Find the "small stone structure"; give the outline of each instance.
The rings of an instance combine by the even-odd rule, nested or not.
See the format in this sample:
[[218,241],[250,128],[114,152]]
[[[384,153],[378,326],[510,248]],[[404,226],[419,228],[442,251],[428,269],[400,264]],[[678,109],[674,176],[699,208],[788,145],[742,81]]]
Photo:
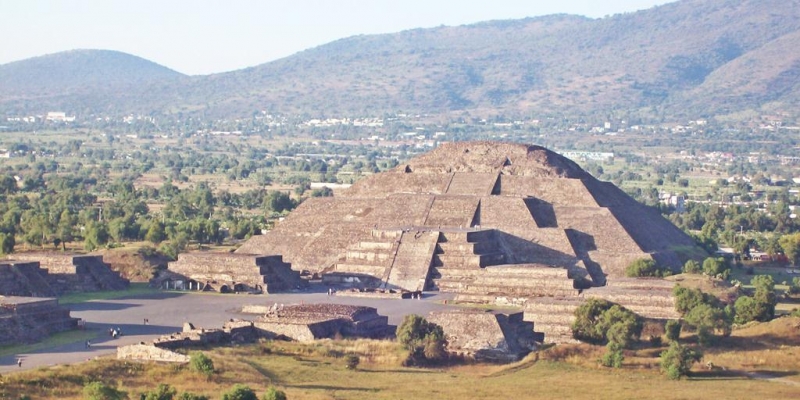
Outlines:
[[254,321],[255,328],[263,335],[269,338],[284,337],[299,341],[310,341],[322,338],[334,338],[337,334],[347,337],[383,338],[393,335],[396,327],[388,324],[388,317],[379,315],[376,309],[371,307],[331,304],[299,304],[282,307],[276,306]]
[[5,345],[38,341],[51,334],[77,328],[79,319],[70,317],[70,311],[58,305],[58,300],[54,298],[43,298],[8,296],[0,296],[0,345]]
[[448,342],[447,351],[469,356],[479,360],[496,361],[506,362],[519,360],[531,351],[536,349],[537,342],[541,343],[544,335],[538,332],[534,332],[534,324],[523,320],[523,313],[504,314],[477,310],[456,310],[452,311],[441,311],[431,312],[427,320],[441,326]]
[[[151,342],[119,347],[117,351],[117,359],[184,363],[189,361],[188,356],[178,353],[176,349],[233,343],[251,343],[261,338],[274,339],[288,339],[300,341],[311,341],[322,338],[331,338],[339,334],[350,337],[384,338],[394,334],[395,327],[388,324],[388,318],[377,314],[377,309],[369,307],[326,304],[302,304],[283,307],[275,306],[267,310],[267,314],[253,321],[234,319],[225,322],[222,329],[210,329],[196,328],[190,323],[184,323],[182,331],[159,337]],[[260,313],[266,310],[262,306],[245,306],[242,311]]]
[[195,252],[179,254],[177,261],[169,263],[167,279],[162,279],[162,287],[169,289],[207,291],[215,291],[223,293],[241,292],[262,293],[273,293],[287,291],[302,287],[305,281],[301,280],[299,272],[292,270],[290,264],[283,262],[282,257],[278,255],[261,255],[226,253]]
[[9,259],[0,261],[0,294],[42,297],[53,297],[69,293],[98,291],[103,290],[125,290],[130,282],[111,269],[109,264],[103,262],[102,256],[61,253],[45,253],[21,253],[15,254]]

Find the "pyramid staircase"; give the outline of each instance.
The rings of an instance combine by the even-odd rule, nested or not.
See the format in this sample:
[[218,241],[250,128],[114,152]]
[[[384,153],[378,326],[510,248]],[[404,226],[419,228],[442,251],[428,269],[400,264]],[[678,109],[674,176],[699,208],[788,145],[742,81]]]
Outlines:
[[348,247],[343,260],[336,264],[335,272],[340,274],[367,275],[375,278],[374,286],[380,285],[378,281],[387,283],[403,234],[403,230],[385,230],[373,229],[369,239],[358,242]]
[[438,290],[446,292],[460,292],[466,285],[475,281],[476,274],[485,267],[493,265],[499,265],[505,263],[505,254],[501,251],[497,242],[494,230],[479,230],[475,231],[462,231],[440,232],[433,257],[430,279],[429,290]]

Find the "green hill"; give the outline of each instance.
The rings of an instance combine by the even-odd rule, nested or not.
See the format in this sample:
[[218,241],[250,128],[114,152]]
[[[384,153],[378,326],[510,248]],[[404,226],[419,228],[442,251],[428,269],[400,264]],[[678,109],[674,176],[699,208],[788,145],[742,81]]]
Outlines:
[[[109,87],[96,92],[120,109],[143,112],[201,112],[206,116],[249,115],[258,110],[336,114],[380,114],[386,112],[459,112],[463,110],[512,115],[534,115],[538,113],[586,113],[644,109],[652,113],[693,116],[755,109],[794,110],[798,104],[800,54],[796,50],[800,35],[800,0],[685,0],[638,12],[596,19],[565,15],[480,23],[472,25],[410,30],[392,34],[354,36],[304,51],[283,59],[234,72],[187,78],[164,72],[156,83],[139,81],[123,97]],[[41,87],[19,85],[0,94],[0,111],[56,104],[67,110],[74,103],[84,104],[85,109],[103,109],[104,105],[87,99],[85,94],[70,86],[31,99],[31,93],[41,93]],[[9,73],[9,64],[0,67],[0,89],[5,89],[4,81],[27,82]]]

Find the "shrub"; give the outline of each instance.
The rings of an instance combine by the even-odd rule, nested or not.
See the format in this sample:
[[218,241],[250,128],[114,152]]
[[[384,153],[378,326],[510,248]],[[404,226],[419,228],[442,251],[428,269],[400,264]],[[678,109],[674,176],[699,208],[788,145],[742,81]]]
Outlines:
[[693,260],[689,260],[684,264],[683,268],[683,272],[689,274],[698,274],[702,272],[702,270],[701,266],[697,261]]
[[345,356],[345,360],[346,368],[350,370],[355,370],[359,364],[360,362],[360,358],[356,355],[352,354]]
[[210,399],[206,396],[198,395],[188,392],[184,392],[177,398],[180,400],[208,400]]
[[249,387],[245,385],[241,384],[236,384],[227,392],[222,395],[222,400],[258,400],[258,398],[254,391]]
[[269,387],[265,393],[262,397],[262,400],[287,400],[287,396],[286,396],[285,392],[284,392],[273,387]]
[[430,362],[437,362],[443,360],[447,355],[444,349],[447,343],[441,326],[429,322],[421,316],[411,314],[405,317],[402,323],[398,326],[396,335],[398,340],[409,352],[409,357],[406,364],[411,365],[423,365]]
[[791,294],[800,294],[800,277],[794,277],[792,281],[791,285],[789,285],[788,293]]
[[702,304],[706,304],[714,306],[718,306],[719,300],[712,295],[705,293],[698,289],[693,289],[677,286],[672,290],[675,297],[675,306],[677,311],[684,315],[697,306]]
[[687,347],[683,346],[676,342],[672,342],[669,348],[660,354],[660,361],[661,371],[666,374],[668,378],[677,380],[684,376],[686,376],[694,362],[699,362],[702,358],[702,354]]
[[84,386],[83,391],[84,398],[88,400],[118,400],[127,399],[128,397],[126,392],[118,390],[105,384],[105,383],[98,381],[88,383]]
[[621,306],[599,299],[590,299],[575,310],[576,318],[572,325],[573,337],[579,340],[597,344],[612,343],[622,348],[626,348],[641,335],[643,325],[641,321],[635,314]]
[[190,357],[190,369],[196,372],[198,372],[207,376],[211,376],[214,372],[214,365],[212,360],[202,352],[193,352]]
[[760,275],[754,277],[751,282],[755,288],[755,292],[754,296],[742,296],[737,299],[735,303],[735,307],[736,315],[735,320],[737,324],[743,324],[752,321],[759,321],[763,322],[771,320],[774,316],[777,303],[777,299],[774,292],[774,279],[768,275]]
[[661,269],[659,269],[654,259],[637,259],[628,266],[625,271],[626,276],[631,277],[659,277],[663,275]]
[[141,397],[142,400],[172,400],[175,396],[177,392],[174,388],[167,384],[159,384],[157,388],[151,391],[144,393]]
[[714,277],[720,276],[723,279],[727,279],[730,273],[730,267],[724,258],[717,258],[709,257],[704,260],[703,265],[703,272],[707,275]]
[[624,356],[621,349],[617,344],[609,343],[606,347],[606,351],[603,355],[600,360],[601,365],[612,368],[621,368],[624,360]]
[[702,304],[693,308],[685,317],[685,323],[697,331],[698,342],[704,346],[712,345],[715,339],[714,334],[719,331],[724,337],[730,335],[731,329],[731,316],[732,312],[726,312],[726,310],[706,304]]
[[678,340],[680,336],[681,328],[682,330],[682,325],[680,321],[674,320],[668,320],[665,325],[665,333],[666,337],[670,342],[674,342]]

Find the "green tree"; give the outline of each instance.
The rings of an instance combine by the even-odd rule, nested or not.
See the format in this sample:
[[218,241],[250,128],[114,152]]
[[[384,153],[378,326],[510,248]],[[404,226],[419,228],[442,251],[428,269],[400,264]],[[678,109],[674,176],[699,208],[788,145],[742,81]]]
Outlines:
[[674,342],[678,340],[680,336],[681,328],[682,330],[682,325],[680,321],[674,320],[668,320],[665,325],[665,333],[666,337],[670,342]]
[[221,400],[258,400],[258,398],[254,391],[249,387],[245,385],[241,384],[235,384],[229,391],[224,393]]
[[109,386],[102,382],[98,381],[94,381],[84,385],[83,392],[84,398],[88,400],[121,400],[128,399],[127,393],[125,392]]
[[758,321],[765,322],[774,318],[777,301],[774,289],[775,285],[774,279],[769,275],[759,275],[752,278],[751,283],[755,287],[755,292],[752,297],[748,296],[742,296],[737,299],[735,303],[736,316],[735,319],[736,323],[743,324],[752,321]]
[[716,338],[715,335],[718,333],[725,337],[731,334],[731,316],[723,309],[706,304],[700,304],[688,312],[685,316],[685,323],[698,332],[697,333],[698,342],[702,345],[707,346],[713,344]]
[[108,241],[109,236],[107,232],[105,224],[98,222],[91,222],[86,225],[84,233],[84,248],[88,251],[92,251],[106,244]]
[[193,352],[190,356],[190,369],[194,371],[202,374],[207,376],[211,376],[215,372],[214,365],[212,359],[207,356],[201,352]]
[[713,277],[720,276],[725,280],[729,274],[730,269],[726,261],[722,258],[717,258],[709,257],[704,260],[703,265],[703,271],[705,274]]
[[15,235],[12,233],[4,233],[0,232],[0,255],[5,255],[13,253],[15,245]]
[[795,234],[781,236],[778,242],[779,244],[785,255],[786,255],[790,262],[796,265],[798,262],[798,256],[800,256],[800,233],[793,233]]
[[625,273],[627,277],[658,277],[662,276],[662,271],[658,267],[655,260],[651,259],[638,259],[634,261],[625,269]]
[[660,357],[660,361],[661,371],[666,374],[668,378],[675,380],[687,375],[693,363],[698,362],[702,359],[702,353],[681,345],[677,342],[672,342],[669,348],[663,352]]
[[145,236],[145,240],[157,245],[166,239],[166,236],[164,224],[158,221],[152,221]]
[[398,340],[409,353],[408,363],[412,365],[422,365],[429,362],[434,362],[442,360],[446,355],[446,340],[442,327],[436,324],[429,322],[421,316],[412,314],[404,317],[404,319],[397,329],[396,334]]
[[698,274],[702,272],[702,270],[701,266],[697,261],[693,260],[687,260],[683,267],[683,272],[689,274]]
[[635,314],[621,306],[599,299],[590,299],[575,310],[576,318],[572,326],[573,335],[576,339],[596,344],[611,343],[620,349],[629,347],[631,343],[639,338],[642,330],[642,322]]

